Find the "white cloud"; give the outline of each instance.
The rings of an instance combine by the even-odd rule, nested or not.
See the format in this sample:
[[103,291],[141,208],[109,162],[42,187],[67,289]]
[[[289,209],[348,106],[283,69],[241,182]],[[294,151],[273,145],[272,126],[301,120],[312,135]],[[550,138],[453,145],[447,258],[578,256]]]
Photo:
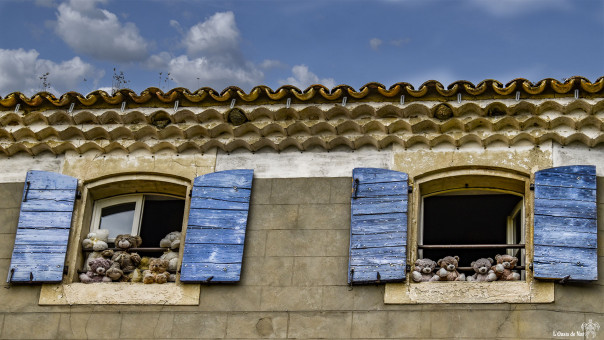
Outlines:
[[239,65],[222,63],[218,60],[204,57],[189,59],[188,56],[183,55],[170,60],[168,65],[168,69],[175,82],[182,86],[192,89],[208,86],[213,88],[219,91],[229,86],[239,86],[245,90],[249,90],[254,86],[259,85],[265,75],[260,71],[251,63],[247,63],[243,65]]
[[548,10],[569,10],[572,6],[569,0],[564,0],[498,0],[494,1],[488,0],[470,0],[471,5],[479,8],[494,16],[503,17],[508,17],[532,12]]
[[281,68],[285,68],[288,66],[282,62],[278,60],[273,60],[265,59],[261,64],[260,62],[259,67],[266,70],[267,69]]
[[297,65],[292,68],[292,77],[288,77],[286,80],[282,80],[279,82],[283,85],[291,85],[295,86],[300,89],[304,90],[309,86],[315,84],[321,84],[331,89],[336,85],[334,78],[319,78],[317,75],[310,71],[306,65]]
[[195,57],[219,55],[223,58],[228,57],[233,58],[237,58],[240,52],[239,47],[240,34],[235,21],[234,12],[220,12],[216,13],[205,21],[191,27],[184,39],[184,44],[187,50],[188,56]]
[[139,33],[138,28],[132,23],[122,24],[114,13],[96,7],[97,3],[106,3],[106,0],[72,0],[62,4],[58,7],[57,20],[55,31],[75,52],[86,54],[97,59],[119,62],[140,61],[146,59],[148,44]]
[[40,59],[37,51],[33,49],[28,51],[21,49],[12,50],[4,49],[0,49],[0,94],[6,94],[17,91],[30,95],[43,90],[42,81],[40,78],[43,74],[48,73],[47,79],[50,84],[50,89],[46,89],[56,94],[61,94],[67,91],[73,90],[81,84],[85,78],[96,85],[99,79],[104,75],[103,71],[96,70],[93,66],[82,61],[79,57],[75,57],[69,60],[58,63],[45,59]]
[[369,42],[370,47],[374,50],[378,50],[380,46],[383,42],[381,39],[377,38],[371,38]]
[[410,42],[412,40],[409,38],[399,38],[401,39],[392,40],[389,42],[392,46],[399,47]]

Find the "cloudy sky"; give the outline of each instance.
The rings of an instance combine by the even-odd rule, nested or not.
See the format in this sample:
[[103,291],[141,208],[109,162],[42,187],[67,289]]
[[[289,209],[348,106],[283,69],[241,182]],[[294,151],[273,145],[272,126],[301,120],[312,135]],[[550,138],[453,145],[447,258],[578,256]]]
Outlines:
[[387,86],[400,82],[409,82],[417,86],[432,78],[446,84],[462,79],[476,83],[491,78],[504,82],[520,77],[535,81],[549,77],[561,79],[575,75],[585,76],[593,81],[604,74],[604,0],[459,0],[304,1],[240,0],[205,1],[43,0],[2,0],[0,8],[0,97],[18,90],[30,95],[43,89],[58,94],[73,90],[85,94],[100,88],[110,92],[113,86],[127,87],[139,92],[152,85],[166,90],[180,86],[193,90],[207,86],[220,91],[231,84],[247,91],[257,85],[267,85],[274,89],[287,83],[303,89],[312,84],[320,83],[329,87],[345,84],[358,88],[369,82],[379,82]]

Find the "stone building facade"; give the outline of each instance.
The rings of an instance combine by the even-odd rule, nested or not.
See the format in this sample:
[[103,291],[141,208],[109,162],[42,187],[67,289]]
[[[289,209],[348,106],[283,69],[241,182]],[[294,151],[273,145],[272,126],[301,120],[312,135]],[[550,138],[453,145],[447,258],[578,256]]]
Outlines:
[[[417,89],[403,82],[387,88],[373,82],[357,91],[344,85],[330,90],[316,84],[303,91],[286,86],[276,91],[257,86],[248,94],[234,87],[219,93],[205,87],[193,93],[179,88],[166,93],[152,87],[138,95],[125,89],[112,96],[98,91],[85,97],[69,92],[58,99],[44,92],[28,98],[16,92],[0,100],[0,243],[0,276],[9,278],[28,170],[40,170],[76,177],[79,195],[75,202],[61,282],[38,284],[6,283],[0,293],[0,338],[14,339],[195,338],[472,338],[547,339],[559,337],[604,338],[604,193],[604,77],[594,82],[575,76],[564,83],[548,78],[534,85],[521,78],[506,84],[488,80],[477,85],[459,81],[445,88],[438,82],[428,82]],[[208,174],[236,169],[254,169],[239,283],[168,283],[160,286],[131,283],[82,284],[77,277],[85,259],[80,243],[90,229],[95,200],[135,193],[169,194],[184,199],[183,235],[186,231],[194,178]],[[523,278],[516,282],[411,282],[408,271],[421,252],[427,196],[464,189],[482,192],[487,188],[520,196],[519,230],[525,247],[522,253]],[[595,165],[597,225],[595,233],[596,281],[535,277],[532,267],[535,248],[535,174],[545,169],[577,165]],[[401,282],[374,282],[350,285],[351,199],[355,191],[354,168],[379,168],[407,173],[409,188],[404,263],[410,266]],[[571,261],[585,261],[579,255]]]

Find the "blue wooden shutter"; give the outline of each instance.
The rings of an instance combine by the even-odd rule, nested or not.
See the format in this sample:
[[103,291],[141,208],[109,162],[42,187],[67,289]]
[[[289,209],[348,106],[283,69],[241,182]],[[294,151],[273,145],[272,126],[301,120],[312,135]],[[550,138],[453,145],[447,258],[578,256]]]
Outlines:
[[76,178],[56,173],[41,171],[29,171],[26,177],[14,247],[8,275],[7,282],[24,283],[61,282],[64,268],[64,264],[78,182]]
[[381,282],[397,282],[405,280],[407,229],[408,194],[408,174],[385,169],[367,168],[355,168],[353,172],[353,189],[351,201],[351,229],[348,283],[359,284]]
[[594,166],[567,166],[543,170],[535,173],[534,248],[534,274],[535,278],[552,279],[560,279],[569,276],[569,280],[597,280],[597,222],[596,185],[596,171]]
[[253,176],[253,169],[223,171],[212,173],[195,178],[192,193],[191,204],[186,235],[180,281],[185,282],[239,282],[242,262],[245,234],[246,230]]

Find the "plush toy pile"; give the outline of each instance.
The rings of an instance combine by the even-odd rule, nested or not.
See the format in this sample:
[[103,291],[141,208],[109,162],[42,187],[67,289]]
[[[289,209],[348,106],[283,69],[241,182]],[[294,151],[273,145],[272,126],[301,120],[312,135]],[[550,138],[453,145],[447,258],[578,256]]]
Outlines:
[[176,272],[178,268],[178,256],[181,236],[181,232],[171,232],[160,241],[160,246],[167,249],[160,258],[142,257],[130,249],[140,247],[142,240],[139,236],[134,236],[126,234],[116,236],[115,241],[116,250],[108,249],[108,230],[100,229],[95,232],[89,233],[82,243],[83,249],[91,251],[84,264],[84,272],[79,276],[82,283],[111,282],[117,281],[124,282],[163,283],[176,281]]
[[514,281],[520,279],[520,274],[513,271],[518,261],[516,257],[509,255],[495,255],[496,265],[492,258],[481,258],[471,263],[471,266],[475,273],[466,278],[465,274],[458,272],[459,256],[447,256],[435,262],[433,260],[425,258],[416,260],[413,270],[411,274],[411,279],[415,282],[448,281],[490,282],[499,280],[502,281]]

